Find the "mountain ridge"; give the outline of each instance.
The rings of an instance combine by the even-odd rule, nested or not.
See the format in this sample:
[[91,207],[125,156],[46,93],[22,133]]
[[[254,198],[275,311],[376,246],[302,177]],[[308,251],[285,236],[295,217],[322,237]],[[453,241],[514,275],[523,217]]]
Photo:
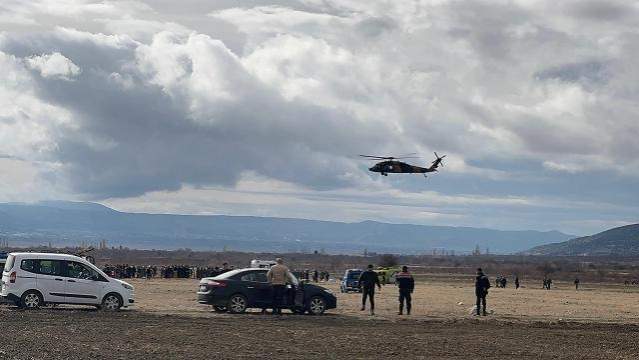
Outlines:
[[575,238],[567,241],[542,245],[530,249],[524,253],[535,255],[558,255],[573,256],[577,255],[592,256],[634,256],[639,255],[639,224],[629,224],[604,231],[593,235]]
[[436,226],[408,224],[392,224],[368,220],[353,223],[306,219],[221,215],[186,215],[133,213],[121,212],[97,203],[55,201],[29,204],[23,203],[0,203],[0,235],[13,243],[28,245],[40,245],[50,242],[54,245],[77,245],[82,241],[94,244],[105,238],[109,245],[133,247],[147,249],[165,249],[188,248],[199,250],[217,250],[228,249],[246,251],[307,251],[322,250],[333,253],[361,253],[366,249],[371,252],[422,253],[437,249],[443,249],[461,252],[471,252],[478,244],[483,250],[488,247],[495,253],[508,253],[519,252],[538,245],[567,240],[573,237],[554,230],[544,232],[531,230],[513,231],[466,227]]

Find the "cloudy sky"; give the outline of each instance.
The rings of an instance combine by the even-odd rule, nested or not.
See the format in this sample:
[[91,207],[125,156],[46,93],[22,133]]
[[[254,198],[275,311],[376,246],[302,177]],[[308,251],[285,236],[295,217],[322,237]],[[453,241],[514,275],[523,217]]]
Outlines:
[[[0,10],[0,201],[32,201],[55,199],[98,201],[120,210],[169,213],[257,215],[350,221],[371,220],[406,223],[477,226],[505,229],[555,229],[574,234],[587,234],[639,220],[639,175],[639,4],[633,1],[589,0],[561,1],[509,0],[462,1],[260,0],[174,1],[2,0]],[[434,151],[448,155],[443,171],[426,179],[419,175],[380,176],[366,171],[372,164],[356,154],[390,155],[417,152],[416,164],[430,164]]]

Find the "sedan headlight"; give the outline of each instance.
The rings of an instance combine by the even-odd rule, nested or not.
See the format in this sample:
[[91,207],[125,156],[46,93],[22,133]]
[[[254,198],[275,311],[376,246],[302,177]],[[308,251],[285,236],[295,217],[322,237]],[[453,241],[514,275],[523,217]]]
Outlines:
[[122,283],[122,285],[125,289],[130,290],[134,290],[134,287],[131,285],[127,283]]

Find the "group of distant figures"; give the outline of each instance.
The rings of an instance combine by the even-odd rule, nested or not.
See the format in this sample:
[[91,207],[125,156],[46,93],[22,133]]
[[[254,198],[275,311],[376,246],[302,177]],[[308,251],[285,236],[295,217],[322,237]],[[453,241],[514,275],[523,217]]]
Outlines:
[[[496,277],[495,282],[495,287],[498,288],[506,288],[506,287],[508,283],[507,277],[501,275]],[[518,277],[519,276],[515,276],[514,281],[515,288],[518,289],[520,286],[520,281]]]
[[299,272],[293,272],[296,276],[303,280],[311,281],[311,280],[316,283],[320,281],[324,281],[328,282],[330,279],[330,274],[328,271],[308,270],[309,269]]
[[[495,282],[495,287],[498,288],[506,288],[506,287],[508,283],[507,277],[501,275],[496,277]],[[545,277],[542,284],[543,288],[543,289],[550,290],[552,285],[552,279]],[[520,281],[518,277],[519,276],[515,276],[514,283],[515,288],[518,289],[520,286]],[[580,280],[576,279],[575,282],[576,287],[578,287],[579,281]]]
[[108,265],[103,266],[103,271],[108,275],[114,278],[142,278],[146,279],[157,278],[196,278],[213,277],[234,269],[234,266],[229,266],[225,263],[222,267],[217,266],[213,267],[199,267],[183,265],[157,266],[139,266],[126,264]]
[[628,286],[632,285],[634,286],[639,285],[639,280],[625,280],[624,285]]
[[506,288],[508,281],[506,277],[502,276],[498,276],[495,281],[495,287],[498,288]]

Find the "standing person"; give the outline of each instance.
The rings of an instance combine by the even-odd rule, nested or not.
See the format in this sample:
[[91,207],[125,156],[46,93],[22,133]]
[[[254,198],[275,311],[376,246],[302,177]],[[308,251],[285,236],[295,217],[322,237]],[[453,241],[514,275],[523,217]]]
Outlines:
[[576,290],[580,289],[579,288],[580,281],[579,278],[575,278],[574,282]]
[[272,266],[270,270],[267,273],[267,278],[272,287],[273,294],[272,301],[273,314],[281,315],[281,309],[283,296],[286,288],[287,281],[292,278],[292,276],[288,268],[284,264],[283,260],[280,258],[276,258],[276,265]]
[[412,294],[414,290],[414,279],[412,275],[408,272],[407,266],[403,266],[402,271],[396,274],[396,283],[399,289],[399,310],[398,315],[403,315],[404,301],[406,304],[406,314],[410,316],[412,304]]
[[[489,279],[485,276],[481,268],[477,268],[477,274],[475,283],[476,303],[476,313],[477,317],[482,314],[485,316],[487,315],[486,308],[486,297],[488,293],[488,290],[491,286]],[[483,306],[483,312],[480,314],[480,305]]]
[[313,272],[313,282],[317,283],[318,282],[319,274],[317,270],[315,269]]
[[517,290],[520,286],[520,284],[518,276],[516,276],[514,281],[515,283],[515,287]]
[[367,297],[369,298],[370,304],[370,315],[374,315],[374,303],[375,287],[376,285],[380,291],[381,289],[381,285],[377,273],[373,271],[373,265],[369,264],[366,271],[362,272],[359,278],[359,285],[362,289],[362,304],[361,311],[364,311]]

